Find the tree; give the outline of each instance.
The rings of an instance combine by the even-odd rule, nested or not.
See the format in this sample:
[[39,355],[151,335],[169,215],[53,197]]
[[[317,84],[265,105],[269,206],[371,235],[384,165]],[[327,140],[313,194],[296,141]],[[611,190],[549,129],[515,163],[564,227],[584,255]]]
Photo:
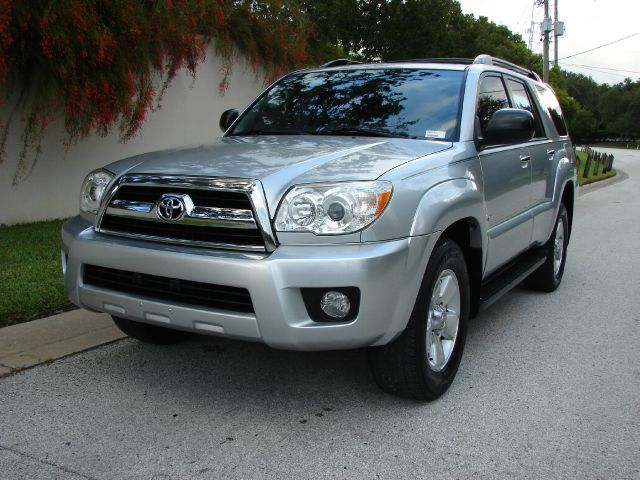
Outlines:
[[541,70],[541,56],[531,53],[520,36],[511,32],[507,27],[497,25],[486,18],[463,14],[459,3],[454,0],[328,0],[321,2],[313,0],[301,0],[303,9],[316,26],[317,42],[329,42],[343,49],[344,53],[356,59],[371,60],[375,59],[390,60],[442,57],[460,57],[473,58],[482,53],[494,55],[524,66]]

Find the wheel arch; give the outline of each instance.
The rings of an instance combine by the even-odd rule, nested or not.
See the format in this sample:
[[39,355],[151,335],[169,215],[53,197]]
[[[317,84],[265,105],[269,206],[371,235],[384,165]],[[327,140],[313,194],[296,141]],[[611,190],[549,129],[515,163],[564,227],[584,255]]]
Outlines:
[[572,229],[575,195],[575,185],[573,181],[569,180],[565,185],[562,193],[561,202],[564,204],[567,211],[569,223],[568,228],[568,235],[570,239]]
[[480,291],[482,276],[483,254],[483,240],[480,225],[477,219],[472,217],[466,217],[458,220],[449,226],[442,232],[441,236],[454,241],[458,244],[464,255],[468,270],[470,286],[470,315],[474,316],[478,311]]

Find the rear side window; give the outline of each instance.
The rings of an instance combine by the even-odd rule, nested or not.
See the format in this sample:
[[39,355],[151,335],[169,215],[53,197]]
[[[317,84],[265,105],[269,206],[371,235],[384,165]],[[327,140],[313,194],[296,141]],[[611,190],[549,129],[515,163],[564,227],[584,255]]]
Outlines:
[[560,136],[567,136],[568,134],[565,121],[558,101],[552,91],[541,86],[537,86],[538,93],[539,93],[542,105],[555,125],[557,131]]
[[483,137],[490,119],[497,110],[509,107],[508,97],[503,83],[501,77],[491,76],[486,76],[481,79],[479,87],[477,114],[482,136]]
[[533,114],[535,122],[535,132],[534,137],[536,138],[545,137],[540,122],[539,115],[537,109],[531,100],[524,83],[510,78],[508,78],[507,81],[511,95],[513,106],[515,108],[528,110]]

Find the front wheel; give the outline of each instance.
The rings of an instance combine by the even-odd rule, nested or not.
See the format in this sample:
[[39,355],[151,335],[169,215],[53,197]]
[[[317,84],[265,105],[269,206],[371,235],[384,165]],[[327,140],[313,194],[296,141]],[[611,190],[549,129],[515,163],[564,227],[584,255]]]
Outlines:
[[435,400],[448,389],[456,374],[461,358],[466,336],[466,326],[469,313],[469,301],[470,293],[468,272],[463,252],[454,241],[444,238],[438,242],[429,261],[412,313],[405,330],[397,339],[386,345],[369,349],[370,364],[375,381],[384,391],[401,396],[421,400]]

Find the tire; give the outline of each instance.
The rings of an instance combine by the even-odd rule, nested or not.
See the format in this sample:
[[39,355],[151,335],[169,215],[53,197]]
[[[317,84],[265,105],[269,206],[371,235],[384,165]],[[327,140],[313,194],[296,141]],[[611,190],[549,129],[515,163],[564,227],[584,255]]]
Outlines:
[[191,335],[190,333],[172,329],[134,321],[118,317],[112,316],[114,322],[122,332],[131,337],[142,342],[151,344],[164,345],[175,344],[185,339]]
[[569,224],[567,210],[561,202],[558,214],[552,234],[549,240],[541,247],[546,256],[546,261],[525,280],[525,286],[534,290],[545,292],[552,292],[556,290],[561,282],[565,267],[569,233]]
[[[464,255],[459,246],[452,240],[443,237],[436,245],[427,266],[413,310],[405,330],[397,339],[387,345],[369,348],[369,361],[373,376],[379,387],[386,392],[400,396],[424,401],[436,399],[448,389],[456,374],[463,352],[469,315],[470,294],[469,277]],[[443,312],[448,312],[443,322]],[[457,326],[454,321],[457,313]]]

